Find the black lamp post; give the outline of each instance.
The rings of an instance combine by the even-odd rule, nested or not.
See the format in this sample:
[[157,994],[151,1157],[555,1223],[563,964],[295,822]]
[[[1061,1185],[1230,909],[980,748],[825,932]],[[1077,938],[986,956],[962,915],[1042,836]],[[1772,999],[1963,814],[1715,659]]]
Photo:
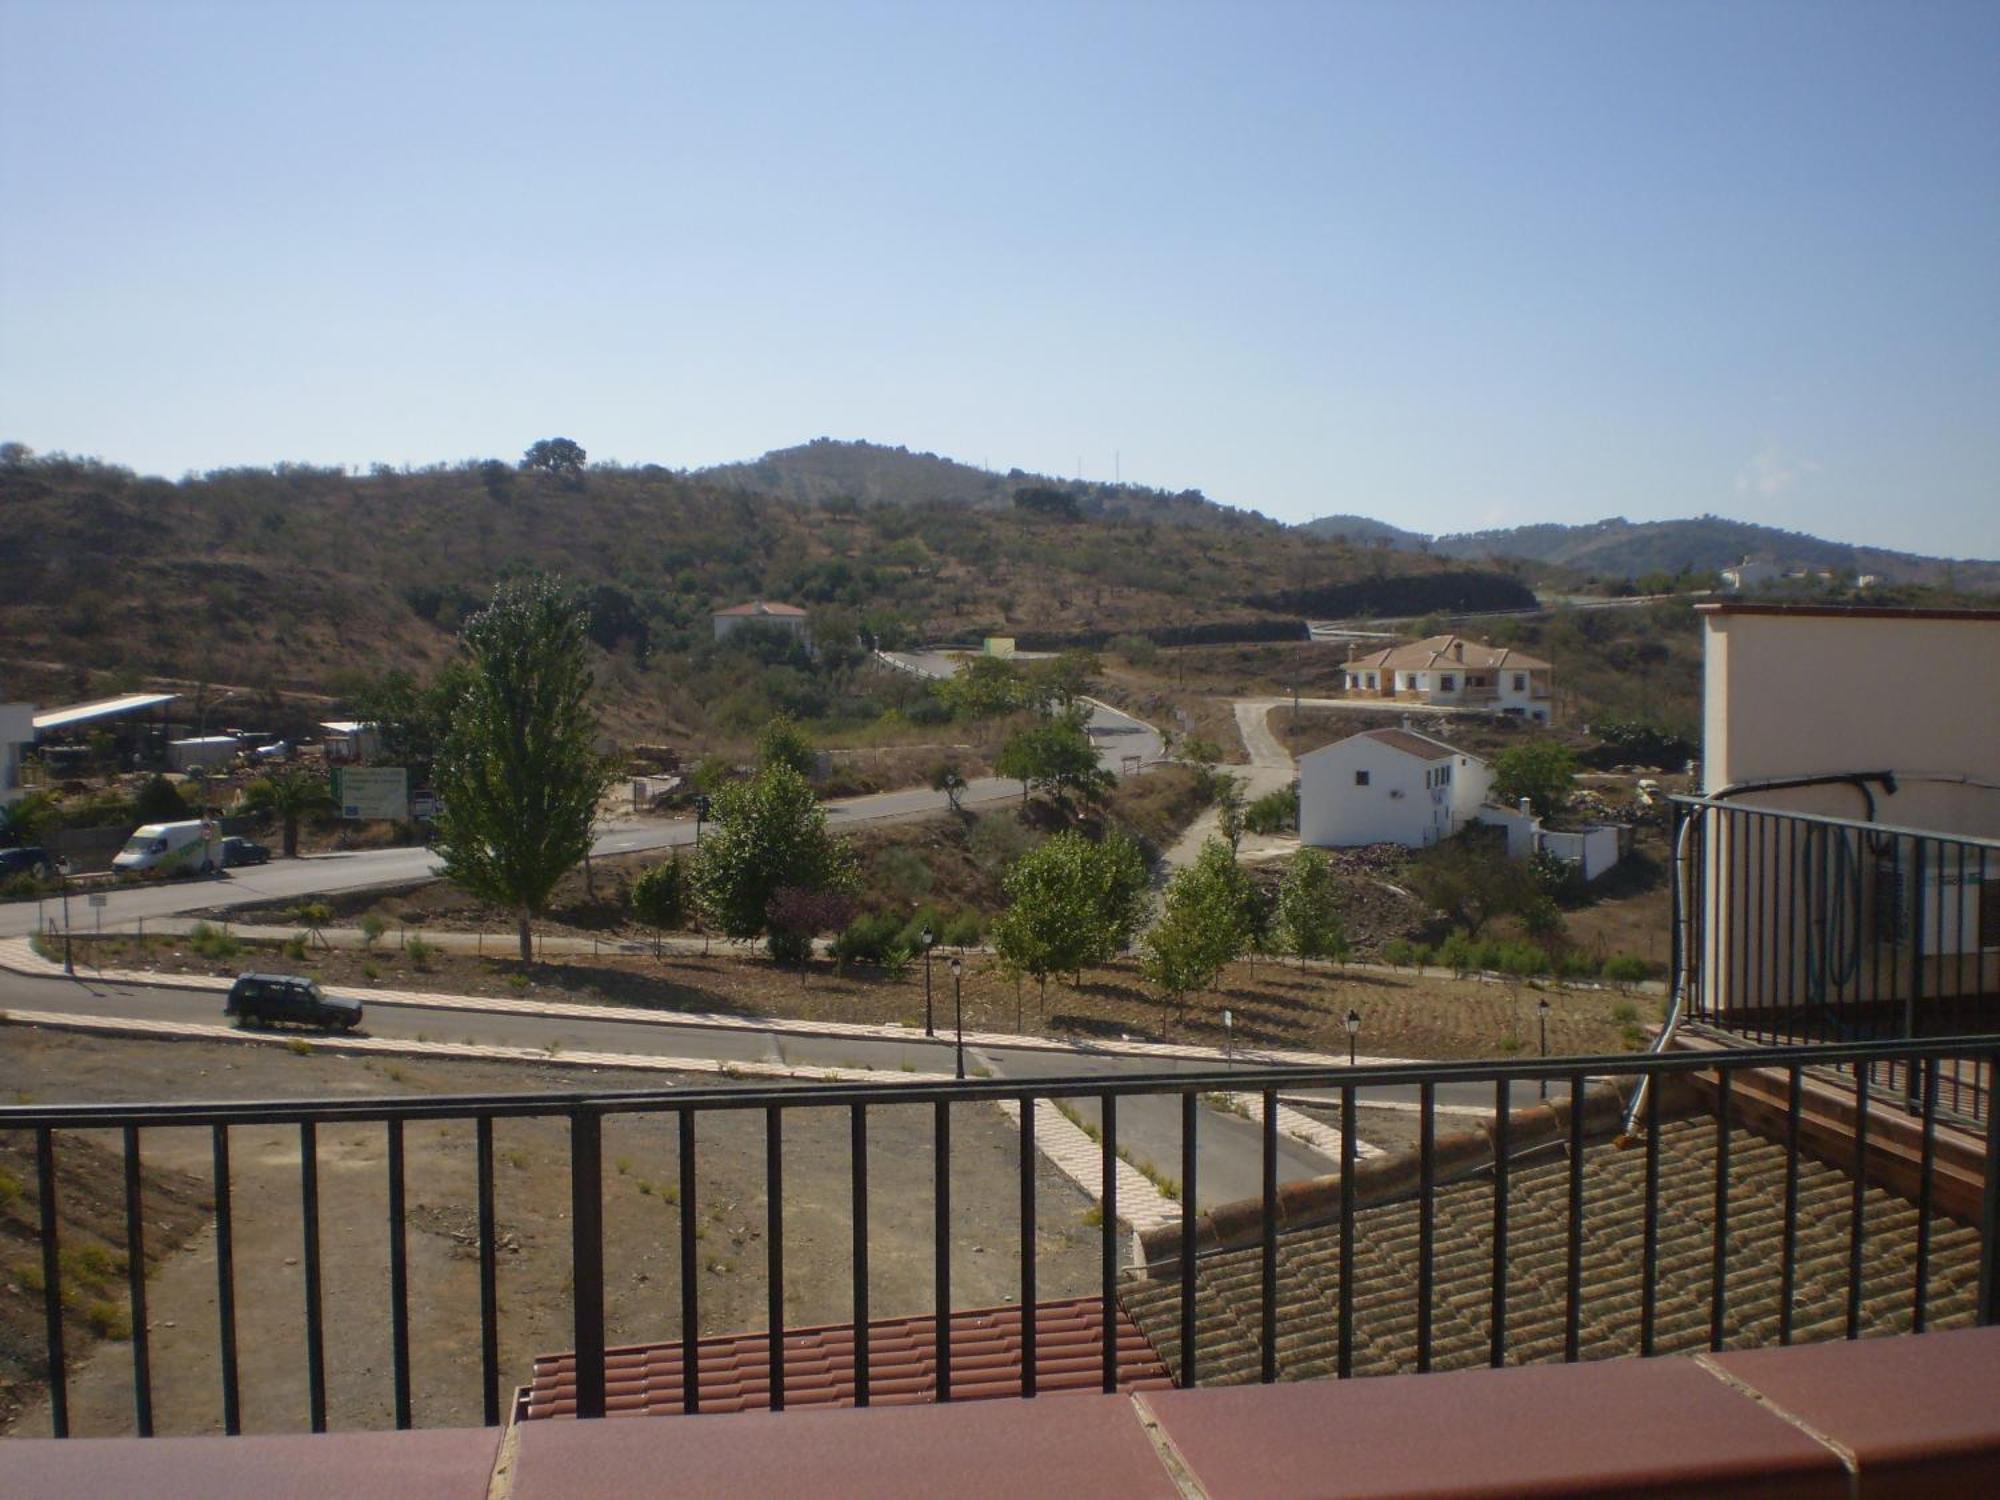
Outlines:
[[1357,1010],[1350,1009],[1345,1019],[1345,1026],[1349,1040],[1350,1062],[1351,1067],[1356,1064],[1356,1043],[1361,1023],[1361,1019]]
[[955,955],[949,962],[954,984],[956,1046],[956,1077],[962,1081],[966,1076],[963,1039],[962,983],[962,960]]
[[[1548,1054],[1547,1031],[1547,1020],[1550,1008],[1548,999],[1544,997],[1537,1001],[1539,1032],[1539,1049],[1541,1058],[1546,1060]],[[1548,1085],[1546,1075],[1539,1080],[1539,1098],[1546,1100]]]
[[927,1037],[934,1036],[931,969],[931,951],[934,941],[934,934],[928,926],[920,931],[919,939],[924,959],[925,993],[925,1030]]
[[70,864],[66,857],[59,860],[57,864],[58,877],[61,885],[64,937],[64,966],[66,974],[73,977],[75,972],[71,944],[71,928],[69,898],[69,886]]

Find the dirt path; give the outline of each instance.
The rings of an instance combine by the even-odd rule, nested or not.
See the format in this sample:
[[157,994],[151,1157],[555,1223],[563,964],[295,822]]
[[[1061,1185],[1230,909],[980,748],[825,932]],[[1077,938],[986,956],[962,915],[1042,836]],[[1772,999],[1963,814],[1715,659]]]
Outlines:
[[[191,1043],[165,1044],[10,1030],[0,1033],[0,1099],[338,1096],[578,1087],[576,1072],[466,1064],[398,1064]],[[412,1379],[418,1425],[476,1425],[481,1419],[474,1150],[470,1123],[411,1124],[405,1131]],[[307,1427],[305,1331],[297,1129],[245,1126],[230,1131],[235,1287],[244,1431],[297,1431]],[[393,1420],[385,1126],[325,1126],[318,1135],[330,1425],[387,1427]],[[502,1398],[527,1377],[534,1355],[570,1348],[567,1135],[560,1122],[508,1120],[496,1127]],[[607,1338],[612,1345],[679,1336],[677,1133],[671,1117],[614,1116],[604,1135]],[[764,1122],[760,1111],[705,1115],[697,1125],[701,1330],[712,1335],[766,1326]],[[786,1322],[802,1326],[850,1317],[852,1224],[846,1111],[790,1113],[783,1130]],[[924,1312],[933,1298],[931,1123],[928,1109],[884,1106],[869,1111],[871,1310],[877,1318]],[[953,1116],[953,1289],[957,1306],[1001,1305],[1018,1292],[1018,1138],[996,1109],[958,1108]],[[221,1430],[215,1234],[212,1225],[158,1271],[148,1290],[157,1431],[190,1434]],[[1040,1165],[1037,1264],[1041,1296],[1079,1295],[1097,1286],[1098,1233],[1084,1221],[1089,1202],[1045,1162]],[[131,1346],[109,1341],[71,1370],[72,1429],[82,1436],[132,1432]],[[143,1138],[148,1161],[208,1176],[213,1145],[208,1130],[154,1129]],[[32,1403],[11,1430],[24,1436],[47,1432],[46,1404]],[[661,1080],[606,1072],[588,1081],[603,1088],[658,1087]]]
[[[1231,704],[1248,763],[1228,770],[1242,785],[1246,803],[1274,791],[1283,791],[1297,774],[1294,760],[1268,729],[1268,715],[1280,700],[1238,700]],[[1220,836],[1219,810],[1211,806],[1198,817],[1163,855],[1163,865],[1169,873],[1191,864],[1208,838]],[[1285,857],[1298,847],[1296,837],[1245,834],[1238,849],[1238,858],[1247,862]]]

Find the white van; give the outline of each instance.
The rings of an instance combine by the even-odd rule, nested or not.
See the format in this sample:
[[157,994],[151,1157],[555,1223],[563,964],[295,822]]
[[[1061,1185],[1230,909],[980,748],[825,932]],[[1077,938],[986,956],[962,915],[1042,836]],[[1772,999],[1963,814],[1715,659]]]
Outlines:
[[138,827],[111,864],[115,872],[164,874],[175,873],[208,873],[222,868],[216,826],[200,819],[178,822],[146,825]]

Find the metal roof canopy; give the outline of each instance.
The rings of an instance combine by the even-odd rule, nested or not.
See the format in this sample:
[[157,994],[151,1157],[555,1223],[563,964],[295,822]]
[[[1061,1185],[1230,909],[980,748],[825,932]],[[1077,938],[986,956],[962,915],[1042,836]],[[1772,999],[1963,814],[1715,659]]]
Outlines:
[[141,712],[173,701],[182,695],[170,693],[131,694],[105,700],[49,710],[34,716],[33,725],[38,736],[49,731],[68,728]]

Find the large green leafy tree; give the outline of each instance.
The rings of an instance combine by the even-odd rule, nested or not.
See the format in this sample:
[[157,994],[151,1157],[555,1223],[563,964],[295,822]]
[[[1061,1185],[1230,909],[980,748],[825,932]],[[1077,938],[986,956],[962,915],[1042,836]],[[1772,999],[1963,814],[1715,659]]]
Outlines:
[[1278,897],[1278,935],[1284,950],[1304,961],[1317,958],[1344,959],[1349,950],[1341,918],[1338,888],[1332,859],[1320,848],[1302,847],[1289,863]]
[[1024,804],[1031,789],[1045,792],[1058,801],[1065,801],[1072,792],[1085,801],[1103,793],[1115,783],[1115,778],[1100,766],[1096,749],[1076,717],[1065,716],[1024,725],[1006,738],[994,767],[1001,776],[1022,781]]
[[753,779],[725,786],[714,798],[711,827],[692,863],[691,884],[695,899],[710,924],[729,937],[746,940],[769,934],[774,956],[787,957],[794,922],[772,926],[772,904],[783,892],[787,911],[801,905],[800,892],[846,893],[857,884],[857,861],[847,841],[828,832],[826,814],[803,777],[786,763],[774,762],[763,767]]
[[532,928],[561,878],[587,855],[598,801],[609,781],[609,768],[596,751],[597,720],[591,707],[585,610],[557,581],[536,575],[502,584],[489,607],[468,621],[460,641],[466,675],[433,771],[440,802],[437,843],[446,877],[470,893],[515,911],[522,959],[532,958]]
[[1087,966],[1107,961],[1124,945],[1145,914],[1145,865],[1135,845],[1120,835],[1099,845],[1075,832],[1061,832],[1019,858],[1003,884],[1010,903],[993,930],[994,947],[1008,967],[1037,979],[1045,1001],[1047,979],[1051,973],[1076,973]]
[[1536,815],[1549,820],[1560,816],[1567,808],[1571,798],[1577,761],[1570,749],[1552,740],[1537,740],[1507,748],[1495,757],[1493,793],[1496,800],[1512,805],[1525,796]]
[[1177,873],[1166,887],[1160,919],[1142,940],[1142,970],[1149,981],[1182,1010],[1189,994],[1212,988],[1227,964],[1245,952],[1251,939],[1251,883],[1223,841],[1214,838],[1206,841],[1193,864]]

